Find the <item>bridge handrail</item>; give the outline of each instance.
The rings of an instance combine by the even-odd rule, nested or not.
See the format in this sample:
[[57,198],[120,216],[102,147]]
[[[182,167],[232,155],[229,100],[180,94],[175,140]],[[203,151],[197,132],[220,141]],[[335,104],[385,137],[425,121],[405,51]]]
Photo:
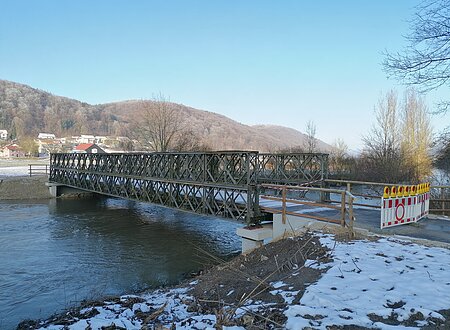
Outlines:
[[36,174],[45,175],[49,175],[50,171],[50,165],[46,164],[28,164],[29,170],[28,168],[29,175],[30,177]]
[[[431,192],[430,202],[433,206],[432,208],[430,204],[430,213],[440,213],[444,215],[448,215],[450,213],[450,185],[431,185],[430,188]],[[351,185],[361,185],[378,186],[382,187],[387,186],[398,186],[398,184],[385,183],[375,182],[359,181],[351,180],[346,180],[326,179],[325,182],[332,183],[336,183],[343,184],[347,185],[347,191],[351,191]],[[381,194],[379,195],[358,194],[354,193],[354,195],[360,197],[377,199],[381,199]],[[369,207],[380,208],[380,206],[362,203],[354,203],[354,205],[363,206]],[[440,193],[434,193],[432,192],[440,189]],[[445,190],[449,190],[446,194]]]
[[[278,210],[273,208],[263,207],[261,208],[276,213],[281,213],[283,224],[286,222],[286,215],[291,215],[339,224],[344,227],[347,226],[353,232],[354,215],[353,210],[353,202],[355,197],[351,192],[344,190],[303,186],[289,186],[283,185],[261,184],[262,188],[281,190],[282,195],[281,197],[262,195],[260,196],[273,201],[282,201],[282,209]],[[338,220],[327,218],[310,215],[303,213],[298,213],[287,211],[287,203],[290,203],[303,205],[318,206],[334,209],[339,209],[341,212],[341,218]],[[296,199],[287,198],[287,192],[290,191],[305,191],[303,190],[325,193],[333,193],[341,195],[341,202],[325,203],[321,203],[305,201],[301,201]],[[347,225],[346,221],[346,214],[348,214],[349,222]],[[334,205],[333,203],[338,204],[339,205]],[[348,202],[346,201],[348,196]]]
[[352,180],[346,180],[330,179],[326,179],[323,181],[331,183],[335,183],[348,184],[348,183],[358,185],[363,185],[382,186],[398,186],[398,184],[385,183],[379,182],[360,181]]

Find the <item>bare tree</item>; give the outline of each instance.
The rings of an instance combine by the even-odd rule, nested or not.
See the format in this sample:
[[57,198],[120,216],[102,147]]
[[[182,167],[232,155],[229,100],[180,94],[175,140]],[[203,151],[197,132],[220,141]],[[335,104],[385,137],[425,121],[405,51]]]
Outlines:
[[415,90],[407,90],[405,94],[404,101],[399,103],[396,91],[391,91],[379,100],[376,110],[376,122],[369,134],[363,138],[364,148],[359,164],[362,175],[371,180],[394,182],[410,181],[418,182],[428,177],[431,173],[431,164],[430,151],[432,139],[432,131],[426,105]]
[[339,138],[339,139],[335,140],[332,146],[330,157],[330,161],[329,165],[331,173],[337,176],[341,176],[345,174],[348,174],[349,170],[347,167],[348,163],[348,157],[349,159],[348,150],[349,150],[347,144],[343,140]]
[[401,181],[403,178],[402,174],[403,164],[401,160],[400,137],[400,114],[396,91],[390,91],[385,96],[380,98],[375,109],[376,118],[376,122],[367,136],[363,136],[364,147],[362,155],[362,171],[368,179],[380,181],[388,181],[392,182]]
[[422,99],[415,90],[409,90],[405,92],[404,101],[402,107],[402,129],[401,144],[402,154],[408,167],[412,171],[411,176],[413,180],[418,181],[423,180],[431,175],[431,158],[430,151],[432,143],[432,130],[427,107]]
[[169,151],[176,137],[184,128],[184,123],[180,114],[173,104],[168,101],[164,96],[160,94],[156,97],[151,102],[145,101],[140,102],[139,107],[139,113],[136,119],[133,132],[136,138],[143,146],[157,152],[164,152]]
[[206,143],[202,142],[198,135],[191,129],[183,129],[177,136],[173,145],[172,150],[177,152],[200,151],[210,151],[211,149]]
[[365,149],[380,159],[387,160],[395,157],[400,147],[399,124],[399,115],[397,95],[395,91],[391,90],[386,96],[379,99],[377,106],[375,109],[376,118],[376,122],[367,136],[363,137],[363,141],[365,145]]
[[209,146],[203,142],[192,128],[188,127],[188,123],[177,105],[169,102],[164,96],[160,95],[151,101],[143,101],[139,103],[139,111],[132,126],[131,135],[135,137],[143,147],[153,151],[160,152],[175,151],[180,152],[189,151],[210,150]]
[[438,138],[434,142],[437,153],[434,162],[434,166],[441,171],[442,176],[446,177],[446,181],[440,180],[436,180],[442,184],[448,184],[450,177],[450,132],[446,131],[439,134]]
[[306,125],[306,133],[307,137],[305,145],[305,149],[306,149],[308,153],[313,153],[316,151],[317,147],[316,130],[316,126],[313,121],[309,120]]
[[[450,1],[446,0],[427,0],[417,7],[417,11],[411,25],[411,33],[406,37],[409,44],[402,52],[392,53],[386,53],[383,65],[384,69],[390,76],[394,76],[408,85],[415,85],[420,86],[421,91],[427,91],[438,88],[443,85],[449,85],[450,80]],[[440,110],[446,110],[450,104],[447,100],[441,104]]]

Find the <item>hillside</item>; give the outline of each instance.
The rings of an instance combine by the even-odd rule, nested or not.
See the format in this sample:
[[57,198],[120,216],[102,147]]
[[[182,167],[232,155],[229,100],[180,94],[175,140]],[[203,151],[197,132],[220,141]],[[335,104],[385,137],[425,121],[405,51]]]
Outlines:
[[[0,129],[6,129],[13,137],[34,136],[39,132],[53,133],[59,136],[66,136],[83,134],[127,136],[129,132],[131,118],[137,114],[139,101],[125,101],[96,105],[92,105],[64,97],[56,96],[44,91],[28,86],[0,79]],[[306,135],[294,129],[280,126],[266,125],[248,126],[216,113],[196,109],[180,104],[172,104],[186,121],[188,126],[204,143],[217,150],[246,149],[265,151],[274,151],[304,145]],[[318,147],[324,151],[330,150],[330,145],[318,140]]]

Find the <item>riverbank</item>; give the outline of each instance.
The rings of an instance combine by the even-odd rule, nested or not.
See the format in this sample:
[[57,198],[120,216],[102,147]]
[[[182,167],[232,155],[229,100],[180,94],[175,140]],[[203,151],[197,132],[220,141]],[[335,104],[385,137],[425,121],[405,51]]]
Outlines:
[[111,329],[200,329],[211,328],[236,329],[367,329],[376,328],[391,329],[425,329],[448,328],[450,324],[450,254],[448,249],[420,245],[409,241],[392,238],[369,236],[351,240],[342,239],[340,235],[318,232],[306,232],[300,236],[287,238],[267,245],[245,256],[241,255],[227,263],[220,263],[203,274],[174,288],[154,291],[137,295],[127,295],[95,302],[90,302],[44,321],[30,321],[22,323],[17,329],[100,329],[104,327]]
[[21,176],[7,177],[0,179],[0,200],[19,200],[42,199],[46,199],[51,198],[48,187],[45,184],[48,180],[47,176],[35,176],[31,177],[27,176]]

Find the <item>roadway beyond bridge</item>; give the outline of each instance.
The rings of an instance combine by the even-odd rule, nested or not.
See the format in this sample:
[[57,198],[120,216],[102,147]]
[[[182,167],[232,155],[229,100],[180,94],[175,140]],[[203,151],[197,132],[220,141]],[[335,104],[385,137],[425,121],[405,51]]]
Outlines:
[[[264,225],[257,230],[245,229],[238,230],[238,235],[243,236],[243,251],[262,245],[263,241],[280,235],[287,229],[286,219],[294,216],[302,221],[317,220],[337,224],[352,230],[354,226],[375,232],[380,231],[380,197],[384,184],[328,180],[328,155],[321,153],[302,153],[272,154],[249,151],[225,151],[221,152],[101,154],[52,154],[50,160],[49,187],[54,196],[58,196],[66,189],[77,189],[109,196],[147,202],[191,212],[235,219],[245,222],[249,227]],[[383,229],[383,233],[396,234],[421,238],[429,238],[450,243],[450,220],[426,220],[412,225]],[[431,200],[432,205],[443,212],[448,211],[449,200],[442,198],[442,205]],[[450,187],[441,187],[441,197],[450,193]],[[367,189],[359,189],[354,184],[364,185]]]

